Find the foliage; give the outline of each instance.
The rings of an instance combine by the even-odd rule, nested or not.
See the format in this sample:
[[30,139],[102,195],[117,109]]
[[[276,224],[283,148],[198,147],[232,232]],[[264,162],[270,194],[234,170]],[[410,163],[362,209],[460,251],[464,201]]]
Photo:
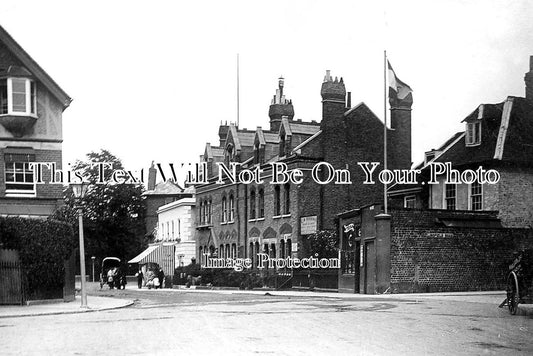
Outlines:
[[30,297],[37,294],[42,295],[49,291],[62,291],[64,280],[64,261],[68,259],[76,246],[76,238],[71,225],[61,221],[29,219],[10,217],[0,219],[0,243],[3,248],[18,250],[20,255]]
[[[127,261],[145,248],[149,242],[145,236],[145,206],[142,198],[143,188],[142,184],[136,183],[115,183],[110,180],[113,170],[123,169],[122,161],[108,151],[103,150],[99,152],[88,153],[85,161],[77,161],[73,166],[73,170],[83,172],[84,177],[91,182],[85,197],[77,202],[70,187],[65,192],[65,206],[56,212],[55,218],[72,223],[77,229],[78,223],[76,206],[81,206],[83,210],[83,218],[86,256],[96,256],[99,261],[108,256],[115,256]],[[96,184],[99,177],[98,167],[91,165],[98,162],[111,162],[114,166],[105,170],[102,184]]]
[[312,235],[308,235],[304,241],[304,243],[309,254],[311,257],[311,255],[318,258],[333,258],[338,257],[339,245],[339,240],[337,232],[334,230],[321,230]]

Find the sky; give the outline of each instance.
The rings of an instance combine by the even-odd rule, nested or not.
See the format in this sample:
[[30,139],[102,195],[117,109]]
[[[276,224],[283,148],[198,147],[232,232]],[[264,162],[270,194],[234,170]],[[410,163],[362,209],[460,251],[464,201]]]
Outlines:
[[237,121],[237,57],[239,53],[240,127],[251,129],[269,126],[268,109],[280,76],[285,78],[285,95],[294,102],[295,118],[307,121],[322,119],[320,89],[326,70],[343,79],[352,96],[352,105],[364,101],[381,120],[384,114],[383,85],[384,49],[398,77],[413,89],[412,126],[412,161],[422,162],[424,152],[438,147],[452,134],[465,129],[461,121],[481,103],[501,102],[509,95],[524,96],[524,75],[529,69],[529,58],[533,53],[533,4],[529,1],[375,1],[216,1],[139,1],[135,0],[45,1],[3,0],[0,4],[0,23],[12,36],[67,93],[74,100],[63,114],[63,154],[65,163],[72,163],[92,150],[107,149],[121,159],[127,169],[135,170],[149,167],[151,161],[182,163],[197,162],[207,142],[218,145],[218,126],[221,121]]

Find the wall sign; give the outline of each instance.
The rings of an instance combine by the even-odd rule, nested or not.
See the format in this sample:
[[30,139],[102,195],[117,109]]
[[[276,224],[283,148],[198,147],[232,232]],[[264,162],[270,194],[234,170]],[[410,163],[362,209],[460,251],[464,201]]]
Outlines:
[[317,216],[309,216],[307,217],[301,217],[301,235],[307,235],[316,233],[317,229]]

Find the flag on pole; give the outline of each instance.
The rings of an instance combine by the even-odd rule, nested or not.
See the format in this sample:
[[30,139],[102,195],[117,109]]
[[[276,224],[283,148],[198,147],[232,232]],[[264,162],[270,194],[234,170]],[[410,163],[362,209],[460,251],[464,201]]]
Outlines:
[[396,75],[390,64],[391,63],[387,60],[388,71],[388,75],[389,87],[395,92],[398,99],[402,100],[408,96],[412,91],[412,89],[406,84],[399,79]]

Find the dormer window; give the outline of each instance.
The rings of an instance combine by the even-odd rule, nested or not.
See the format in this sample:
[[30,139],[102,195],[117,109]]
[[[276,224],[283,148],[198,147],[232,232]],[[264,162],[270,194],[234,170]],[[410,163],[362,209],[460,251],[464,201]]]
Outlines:
[[26,78],[5,78],[0,80],[0,115],[12,115],[35,116],[37,115],[36,106],[36,85],[34,81]]
[[468,146],[472,146],[479,145],[481,142],[481,122],[479,121],[476,121],[472,122],[468,122],[466,125],[466,145]]

